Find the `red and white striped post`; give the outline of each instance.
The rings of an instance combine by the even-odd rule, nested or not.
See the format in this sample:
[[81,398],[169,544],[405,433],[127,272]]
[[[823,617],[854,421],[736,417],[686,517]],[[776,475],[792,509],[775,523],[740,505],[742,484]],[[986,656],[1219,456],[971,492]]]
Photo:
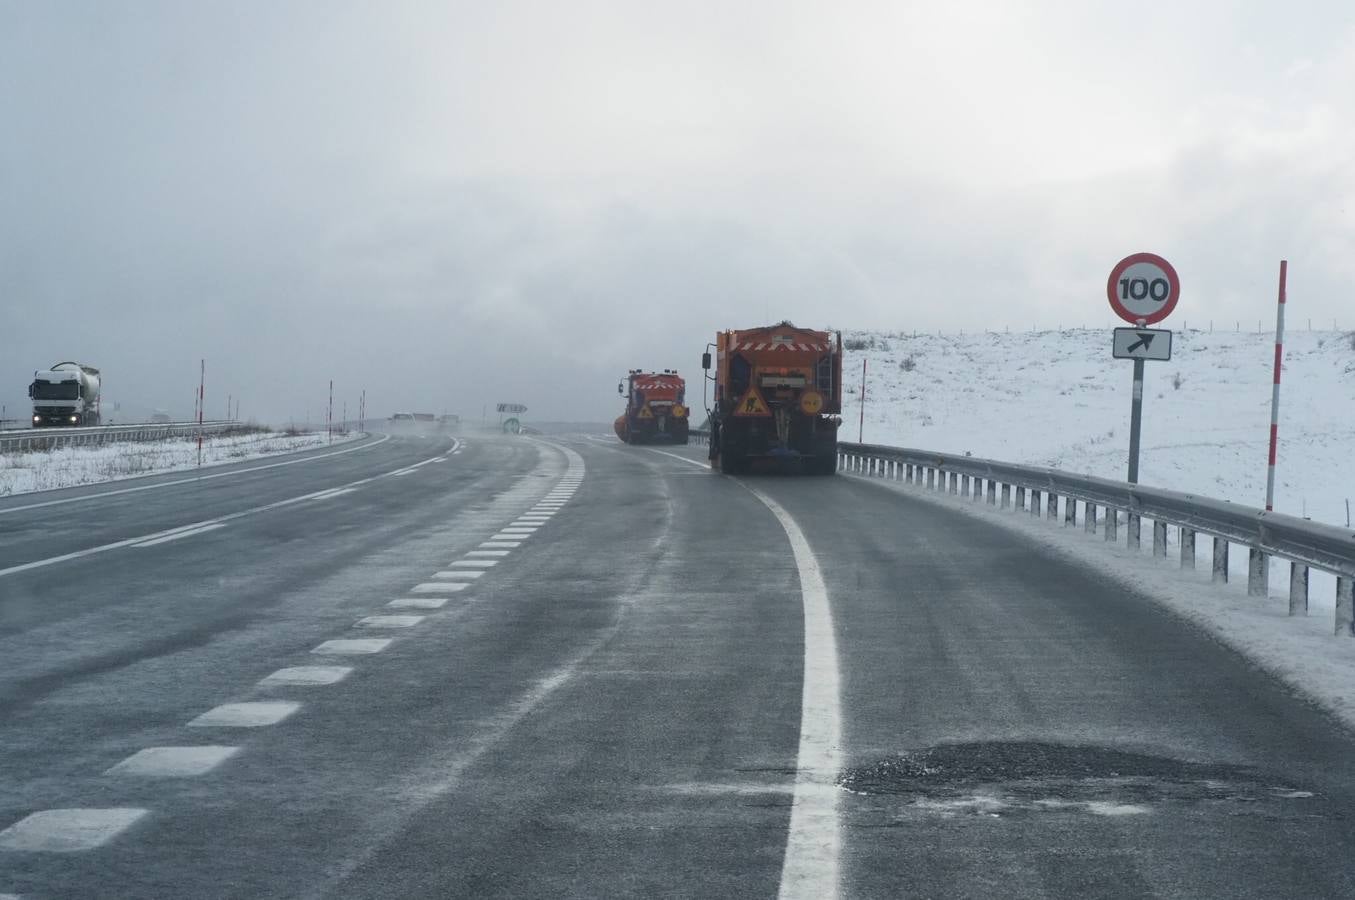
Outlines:
[[858,443],[863,443],[864,412],[866,400],[866,382],[867,360],[863,357],[862,389],[861,394],[861,402],[859,426],[858,437]]
[[1278,436],[1278,414],[1282,368],[1283,344],[1286,297],[1287,261],[1283,259],[1280,263],[1277,312],[1270,433],[1266,497],[1266,511],[1273,511],[1273,505]]
[[201,467],[202,459],[203,437],[203,412],[205,401],[205,359],[201,359],[200,364],[200,382],[197,401],[197,422],[198,426],[197,441],[197,465]]

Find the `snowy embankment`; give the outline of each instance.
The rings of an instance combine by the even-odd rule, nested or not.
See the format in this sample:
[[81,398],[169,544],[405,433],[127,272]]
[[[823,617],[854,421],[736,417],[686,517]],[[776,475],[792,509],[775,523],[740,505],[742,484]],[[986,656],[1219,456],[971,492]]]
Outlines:
[[[196,438],[174,438],[160,441],[120,443],[90,447],[72,447],[49,451],[0,454],[0,496],[78,486],[188,469],[199,467]],[[202,466],[220,465],[324,446],[329,443],[327,435],[312,433],[290,434],[271,432],[204,437],[202,451]],[[359,434],[334,437],[334,443],[355,439]]]
[[[1126,477],[1132,363],[1111,359],[1109,330],[945,335],[844,333],[855,349],[846,353],[844,439],[856,441],[859,421],[862,359],[867,361],[864,437],[867,442],[973,455],[1122,480]],[[1269,599],[1249,598],[1245,589],[1247,553],[1230,553],[1230,585],[1211,584],[1212,541],[1198,541],[1196,572],[1179,571],[1175,529],[1169,529],[1169,559],[1158,560],[1120,544],[1108,548],[1099,536],[1046,521],[922,491],[924,497],[1027,533],[1054,552],[1074,558],[1154,597],[1179,614],[1203,626],[1316,699],[1354,726],[1355,640],[1333,636],[1334,577],[1311,573],[1309,617],[1287,616],[1288,564],[1272,561]],[[1274,344],[1272,334],[1178,332],[1171,362],[1147,363],[1140,479],[1141,483],[1218,498],[1257,508],[1264,507]],[[1345,527],[1347,498],[1355,499],[1355,468],[1348,463],[1355,436],[1355,339],[1348,333],[1298,331],[1286,336],[1275,501],[1276,510]]]

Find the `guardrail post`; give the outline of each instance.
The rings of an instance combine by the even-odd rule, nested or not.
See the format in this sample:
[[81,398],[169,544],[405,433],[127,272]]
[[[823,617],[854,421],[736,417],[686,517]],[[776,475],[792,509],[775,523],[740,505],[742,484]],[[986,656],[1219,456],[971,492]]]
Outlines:
[[1291,562],[1289,604],[1289,615],[1308,615],[1308,593],[1309,573],[1308,566],[1297,562]]
[[1004,510],[1011,508],[1011,486],[1005,483],[1001,485],[1001,499],[1000,508]]
[[990,478],[987,483],[987,491],[986,493],[988,505],[996,505],[997,485],[996,481]]
[[1128,513],[1127,530],[1127,544],[1130,549],[1138,550],[1141,546],[1141,517],[1132,511]]
[[1355,637],[1355,580],[1345,576],[1337,576],[1337,582],[1335,616],[1335,628],[1334,633],[1338,636]]
[[1211,581],[1227,583],[1229,579],[1229,541],[1225,538],[1215,536],[1213,540],[1213,557]]
[[1154,519],[1153,532],[1153,556],[1165,558],[1167,555],[1167,522]]
[[1097,529],[1097,508],[1095,504],[1091,502],[1086,502],[1085,507],[1084,530],[1088,533],[1094,534]]
[[1052,522],[1057,521],[1058,515],[1058,495],[1051,490],[1047,497],[1047,518]]
[[1065,527],[1073,527],[1076,523],[1077,501],[1075,497],[1070,496],[1065,499],[1064,523]]
[[1195,568],[1196,558],[1195,546],[1196,534],[1194,530],[1183,526],[1179,528],[1180,552],[1180,568],[1193,570]]
[[1104,541],[1113,543],[1117,541],[1118,537],[1118,509],[1111,507],[1107,507],[1105,511],[1104,524]]
[[1268,596],[1268,556],[1258,548],[1252,546],[1249,550],[1249,562],[1248,595],[1253,596]]

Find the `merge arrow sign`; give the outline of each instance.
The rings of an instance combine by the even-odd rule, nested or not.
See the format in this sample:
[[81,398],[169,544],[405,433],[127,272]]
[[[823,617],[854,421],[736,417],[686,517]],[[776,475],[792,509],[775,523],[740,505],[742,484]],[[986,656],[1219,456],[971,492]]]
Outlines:
[[1163,361],[1170,360],[1172,345],[1172,332],[1168,330],[1136,328],[1115,328],[1113,336],[1113,357],[1124,359],[1153,360]]

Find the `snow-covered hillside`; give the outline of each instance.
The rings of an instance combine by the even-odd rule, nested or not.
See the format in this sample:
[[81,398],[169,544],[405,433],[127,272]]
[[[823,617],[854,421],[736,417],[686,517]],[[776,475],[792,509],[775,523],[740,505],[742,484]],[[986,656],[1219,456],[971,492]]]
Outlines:
[[[1053,332],[942,334],[843,332],[849,347],[846,357],[843,439],[857,441],[863,358],[867,363],[864,441],[1037,464],[1122,480],[1126,477],[1133,363],[1112,359],[1109,329]],[[1140,482],[1258,506],[1264,505],[1274,334],[1189,331],[1176,333],[1172,361],[1147,363]],[[1347,523],[1346,499],[1355,500],[1355,467],[1349,463],[1355,444],[1355,339],[1349,333],[1292,331],[1286,337],[1275,509],[1342,526]]]

